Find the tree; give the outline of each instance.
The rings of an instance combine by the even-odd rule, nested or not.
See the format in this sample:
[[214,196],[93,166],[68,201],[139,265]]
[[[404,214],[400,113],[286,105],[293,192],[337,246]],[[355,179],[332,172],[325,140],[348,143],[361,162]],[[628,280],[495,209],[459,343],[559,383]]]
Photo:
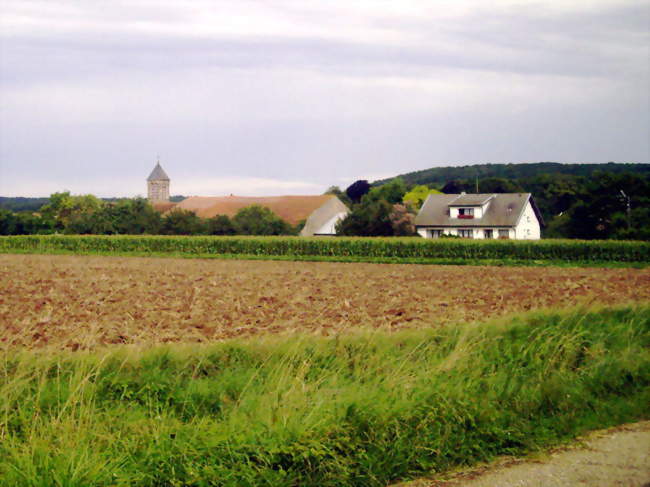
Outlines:
[[14,213],[8,210],[0,209],[0,235],[11,235],[15,234],[15,230],[16,224],[15,220]]
[[422,205],[426,199],[430,194],[441,194],[441,192],[435,189],[431,189],[425,185],[419,185],[414,187],[408,192],[404,196],[402,201],[406,204],[410,204],[414,209],[418,210]]
[[324,194],[331,194],[337,196],[345,205],[350,206],[352,205],[352,201],[348,195],[344,192],[337,186],[330,186],[325,192]]
[[16,213],[6,210],[0,209],[0,235],[20,235],[43,234],[53,233],[54,229],[54,222],[43,218],[39,215],[28,212],[22,212]]
[[356,203],[360,202],[362,197],[370,191],[370,185],[367,180],[358,180],[348,187],[345,192],[352,202]]
[[64,229],[64,233],[69,234],[93,234],[97,235],[106,234],[113,234],[117,233],[108,211],[105,208],[98,211],[92,212],[85,212],[73,213],[70,217]]
[[240,209],[233,218],[232,221],[238,233],[248,235],[280,235],[293,233],[292,227],[269,209],[260,205],[251,205],[251,206]]
[[393,230],[393,235],[398,236],[411,236],[415,235],[415,231],[414,220],[415,216],[406,205],[400,204],[394,204],[390,216],[391,225]]
[[114,204],[106,205],[106,210],[117,234],[156,234],[160,232],[163,223],[162,218],[159,212],[155,210],[148,200],[138,197],[139,198],[121,200]]
[[235,235],[237,232],[236,228],[234,224],[228,216],[224,215],[217,215],[211,218],[206,221],[206,233],[209,235]]
[[41,212],[44,217],[54,221],[57,229],[65,230],[72,220],[79,220],[84,218],[82,214],[91,214],[101,209],[104,204],[101,200],[93,195],[88,194],[86,195],[72,196],[68,190],[67,192],[53,193],[50,197],[50,202],[41,208]]
[[[599,172],[595,172],[592,178],[586,182],[583,199],[576,202],[569,211],[571,220],[568,236],[572,238],[596,239],[615,238],[643,238],[649,232],[645,229],[650,228],[650,212],[644,211],[650,204],[650,178],[640,176],[633,174],[618,174]],[[630,229],[628,229],[627,208],[627,199],[622,196],[621,189],[631,198]]]
[[521,193],[525,192],[524,188],[517,182],[509,179],[492,177],[492,178],[479,179],[478,184],[480,193]]
[[446,183],[441,190],[443,194],[458,194],[465,190],[465,187],[461,181],[457,180],[453,180]]
[[194,213],[190,211],[176,208],[163,217],[163,222],[161,232],[162,234],[171,235],[186,235],[199,234],[204,232],[204,225],[202,220]]
[[370,200],[354,206],[351,212],[342,220],[336,226],[336,233],[340,235],[355,236],[390,236],[394,234],[391,218],[392,206],[384,200],[374,201]]
[[383,185],[374,187],[362,198],[362,201],[376,201],[383,200],[392,205],[395,204],[402,203],[403,198],[407,190],[404,181],[400,178],[396,178]]

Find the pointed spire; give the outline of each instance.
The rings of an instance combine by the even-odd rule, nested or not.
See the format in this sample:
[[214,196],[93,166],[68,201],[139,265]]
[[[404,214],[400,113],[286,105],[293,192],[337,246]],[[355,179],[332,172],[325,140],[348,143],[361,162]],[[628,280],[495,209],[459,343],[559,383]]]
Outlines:
[[157,163],[153,170],[147,179],[147,181],[161,180],[165,180],[169,181],[170,179],[169,177],[163,169],[161,165],[160,164],[159,159],[158,157]]

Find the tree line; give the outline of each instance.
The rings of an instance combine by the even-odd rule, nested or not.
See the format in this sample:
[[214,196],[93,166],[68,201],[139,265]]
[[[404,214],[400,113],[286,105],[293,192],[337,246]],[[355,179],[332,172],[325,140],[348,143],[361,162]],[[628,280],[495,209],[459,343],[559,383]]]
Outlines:
[[[546,175],[565,175],[589,178],[596,172],[601,172],[615,174],[629,173],[648,176],[650,172],[650,164],[632,163],[616,163],[612,162],[601,164],[589,164],[581,163],[577,164],[550,162],[539,162],[535,163],[481,164],[458,166],[435,167],[403,174],[395,177],[403,179],[407,185],[434,185],[440,187],[444,186],[447,182],[457,180],[471,180],[489,178],[501,178],[513,180],[528,179]],[[376,181],[373,185],[381,185],[395,178]]]
[[297,235],[305,224],[291,225],[266,208],[256,204],[239,210],[231,219],[225,214],[206,219],[198,217],[195,213],[181,209],[174,209],[162,215],[145,198],[123,199],[112,201],[104,201],[92,195],[72,195],[68,192],[53,193],[46,203],[36,212],[27,211],[21,212],[0,209],[0,235],[41,234],[59,233],[68,234],[135,234],[186,235]]

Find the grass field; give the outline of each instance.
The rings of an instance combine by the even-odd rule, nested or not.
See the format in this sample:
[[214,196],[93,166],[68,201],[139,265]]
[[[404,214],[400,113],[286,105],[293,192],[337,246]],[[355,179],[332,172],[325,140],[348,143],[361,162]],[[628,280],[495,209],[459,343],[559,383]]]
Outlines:
[[4,486],[385,486],[391,482],[507,454],[521,454],[563,441],[587,430],[650,417],[650,307],[633,307],[526,315],[480,325],[451,326],[395,332],[365,330],[331,337],[295,335],[291,338],[271,336],[206,345],[171,345],[149,349],[132,345],[92,351],[5,350],[0,356],[0,473]]
[[274,333],[309,332],[321,334],[334,334],[347,329],[365,327],[392,330],[468,322],[539,308],[558,308],[581,304],[609,305],[650,301],[650,269],[612,269],[473,267],[281,262],[273,262],[17,255],[0,255],[0,320],[4,325],[0,332],[0,346],[54,347],[81,349],[113,344],[148,344],[172,342],[207,342],[226,338]]

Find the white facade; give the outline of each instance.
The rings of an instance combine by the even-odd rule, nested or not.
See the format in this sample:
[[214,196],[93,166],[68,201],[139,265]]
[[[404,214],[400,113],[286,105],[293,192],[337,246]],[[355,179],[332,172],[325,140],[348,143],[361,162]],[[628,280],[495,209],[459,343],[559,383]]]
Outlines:
[[515,239],[516,229],[500,227],[483,228],[471,227],[463,227],[461,222],[457,228],[449,227],[437,227],[426,228],[420,227],[417,229],[417,233],[424,238],[436,238],[440,236],[440,234],[444,235],[459,236],[461,233],[471,231],[471,236],[463,235],[466,238],[481,239]]
[[347,216],[348,212],[340,212],[334,216],[314,232],[314,235],[336,235],[336,224]]
[[540,225],[530,202],[528,201],[517,225],[514,230],[514,239],[541,239],[541,230]]

